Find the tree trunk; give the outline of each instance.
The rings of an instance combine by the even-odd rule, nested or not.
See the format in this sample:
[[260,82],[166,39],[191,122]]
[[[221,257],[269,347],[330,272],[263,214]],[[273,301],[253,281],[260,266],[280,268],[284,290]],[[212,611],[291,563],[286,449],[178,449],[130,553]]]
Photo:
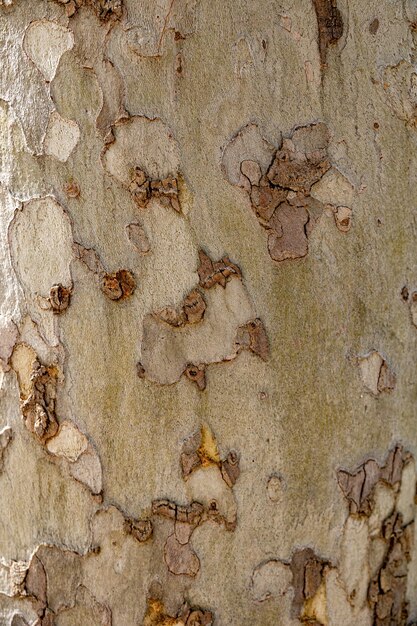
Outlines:
[[412,0],[372,2],[345,0],[0,0],[0,256],[0,625],[15,626],[295,626],[301,623],[328,626],[404,626],[417,620],[417,542],[414,538],[417,436],[417,390],[416,139],[417,103],[416,44],[417,4]]

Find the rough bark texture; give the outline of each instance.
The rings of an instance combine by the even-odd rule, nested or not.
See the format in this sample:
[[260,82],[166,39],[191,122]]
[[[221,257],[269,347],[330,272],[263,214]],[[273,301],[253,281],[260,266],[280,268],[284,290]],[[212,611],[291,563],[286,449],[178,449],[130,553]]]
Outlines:
[[0,0],[0,626],[295,626],[301,623],[326,626],[403,626],[417,621],[416,460],[417,448],[417,289],[416,238],[417,4],[412,0],[209,0]]

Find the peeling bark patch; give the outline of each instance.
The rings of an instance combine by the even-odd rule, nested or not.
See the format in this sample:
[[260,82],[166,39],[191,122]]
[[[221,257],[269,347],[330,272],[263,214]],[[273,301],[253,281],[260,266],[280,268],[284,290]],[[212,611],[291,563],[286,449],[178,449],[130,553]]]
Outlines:
[[13,437],[13,432],[10,427],[6,426],[0,432],[0,472],[2,471],[4,463],[4,457],[5,451],[10,443]]
[[149,597],[147,601],[147,609],[143,621],[143,626],[212,626],[214,618],[212,612],[198,608],[192,608],[186,602],[181,608],[175,616],[170,615],[166,610],[164,605],[160,598]]
[[77,145],[80,138],[80,131],[77,123],[71,120],[62,118],[55,110],[51,115],[49,121],[44,141],[44,150],[46,154],[54,157],[62,162],[66,162]]
[[131,243],[136,247],[140,254],[147,254],[150,250],[150,244],[147,236],[144,229],[140,224],[136,223],[132,223],[126,226],[127,235]]
[[401,514],[395,513],[385,521],[382,530],[382,534],[388,548],[383,565],[371,582],[368,595],[375,626],[388,626],[392,624],[405,625],[408,621],[408,605],[406,597],[408,565],[411,559],[411,553],[413,542],[414,523],[404,526]]
[[110,300],[119,301],[128,298],[134,293],[136,286],[136,281],[132,272],[128,270],[124,269],[117,270],[116,272],[110,273],[106,271],[98,254],[94,249],[85,247],[78,243],[74,243],[73,250],[75,255],[92,273],[96,275],[101,290]]
[[[75,621],[70,623],[84,623],[99,624],[103,626],[112,626],[112,616],[109,607],[99,602],[83,583],[83,574],[82,565],[88,557],[92,557],[94,553],[89,553],[83,557],[77,553],[61,548],[41,544],[32,556],[29,563],[21,563],[20,584],[15,586],[14,596],[29,601],[38,617],[36,624],[40,626],[52,626],[56,624],[67,623],[65,619],[67,612],[73,612],[77,620],[77,612],[81,609],[84,616],[87,609],[86,622]],[[21,624],[27,622],[20,622],[17,615],[12,623]]]
[[330,45],[336,44],[343,34],[343,21],[341,13],[337,6],[337,0],[313,0],[313,4],[315,9],[317,19],[318,27],[319,52],[322,65],[325,67],[327,55],[327,50]]
[[202,424],[201,429],[191,435],[184,441],[180,458],[183,479],[186,479],[194,471],[202,466],[209,467],[207,466],[215,465],[219,467],[223,478],[228,486],[232,488],[236,482],[240,474],[239,463],[239,457],[235,451],[230,451],[225,459],[221,460],[216,440],[210,429]]
[[313,626],[327,625],[327,612],[325,592],[325,576],[331,567],[329,562],[321,558],[310,548],[302,548],[295,551],[289,563],[278,559],[270,559],[259,564],[254,570],[251,577],[250,585],[252,596],[255,602],[261,603],[273,598],[288,596],[292,601],[290,612],[292,619],[297,619],[303,623],[307,623]]
[[31,23],[26,32],[24,37],[23,46],[26,53],[43,75],[46,80],[50,81],[54,78],[61,56],[74,45],[74,38],[72,32],[68,29],[55,22],[47,20],[39,20]]
[[192,577],[196,576],[200,568],[200,560],[188,543],[183,544],[177,540],[175,533],[167,538],[164,548],[164,558],[169,571],[176,575],[184,575]]
[[27,398],[21,397],[21,408],[26,428],[33,433],[40,443],[45,443],[47,439],[54,436],[58,429],[58,424],[55,413],[56,392],[58,372],[54,366],[47,367],[40,364],[39,361],[35,361],[30,378],[31,386],[31,390]]
[[376,396],[383,392],[391,392],[395,389],[396,381],[396,377],[394,373],[383,356],[379,352],[375,350],[357,358],[357,363],[360,369],[363,384],[372,394]]
[[359,514],[370,515],[372,511],[374,490],[377,483],[381,480],[392,486],[398,484],[401,480],[402,471],[405,463],[410,459],[410,454],[405,451],[402,446],[398,446],[390,451],[385,462],[381,465],[373,459],[368,460],[356,470],[351,473],[345,470],[340,469],[338,472],[338,484],[349,503],[350,511],[351,514]]
[[74,16],[80,8],[84,6],[91,7],[94,12],[100,20],[104,22],[120,20],[123,14],[123,4],[122,0],[54,0],[57,2],[64,5],[67,16],[70,17]]
[[125,523],[125,529],[127,533],[132,535],[138,542],[142,543],[148,541],[152,536],[153,532],[153,528],[151,520],[145,519],[136,520],[132,518],[126,518]]
[[92,494],[99,494],[102,492],[103,482],[101,462],[98,454],[91,443],[89,443],[86,450],[80,455],[76,461],[70,464],[69,469],[71,475],[90,490]]
[[109,299],[118,301],[126,298],[132,295],[136,287],[136,283],[133,274],[127,270],[122,269],[110,274],[106,272],[102,278],[101,287],[103,292]]
[[409,308],[411,321],[414,326],[417,327],[417,290],[410,291],[405,285],[401,292],[401,296],[404,302],[408,304]]
[[311,548],[304,548],[295,552],[290,563],[290,567],[292,574],[292,585],[294,589],[294,594],[292,608],[292,613],[294,618],[301,618],[305,621],[308,621],[313,617],[308,615],[308,602],[314,598],[322,583],[325,570],[328,562],[317,556]]
[[139,208],[146,208],[152,198],[156,198],[164,206],[169,206],[178,212],[181,212],[178,195],[178,183],[176,178],[169,176],[161,180],[152,180],[141,168],[137,167],[132,170],[129,189],[135,202]]
[[[331,165],[328,154],[330,136],[325,123],[316,123],[296,128],[289,137],[283,139],[278,150],[272,150],[272,146],[260,137],[258,128],[248,124],[226,147],[223,154],[223,168],[230,182],[244,188],[249,195],[253,210],[261,226],[267,231],[269,255],[275,261],[304,258],[308,253],[308,239],[315,225],[325,208],[331,208],[334,213],[336,227],[345,234],[350,230],[352,212],[349,207],[339,203],[335,206],[315,192],[317,187],[328,172],[336,171]],[[330,192],[340,187],[333,178],[343,179],[342,174],[336,173],[323,187]],[[348,180],[344,179],[341,183],[345,197],[351,197]],[[235,171],[239,165],[239,174]]]
[[23,343],[19,343],[15,346],[11,359],[11,365],[16,373],[19,386],[22,415],[27,429],[32,432],[40,444],[44,445],[51,458],[60,457],[67,461],[70,474],[77,480],[86,485],[93,494],[99,494],[102,489],[102,470],[100,460],[92,445],[71,420],[65,420],[59,425],[55,410],[56,397],[59,371],[55,365],[44,366],[40,362],[33,348]]
[[58,433],[53,437],[47,441],[46,445],[48,452],[56,456],[61,456],[67,458],[70,462],[75,462],[88,447],[88,441],[84,434],[80,432],[78,428],[71,421],[63,421],[60,426]]
[[291,584],[293,578],[291,568],[288,564],[277,559],[271,559],[257,565],[252,574],[250,585],[253,598],[256,602],[264,602],[274,597],[285,595],[289,591]]
[[236,505],[232,490],[240,474],[238,454],[233,451],[229,452],[225,459],[221,461],[214,433],[204,424],[199,431],[193,434],[184,441],[180,459],[183,478],[187,481],[188,490],[192,498],[191,503],[183,506],[167,499],[155,500],[152,504],[152,514],[170,520],[174,527],[164,543],[164,557],[168,570],[175,575],[196,576],[200,568],[200,561],[191,544],[192,535],[195,529],[210,520],[222,525],[231,532],[235,529],[237,520]]
[[191,324],[195,324],[202,321],[206,307],[206,304],[203,296],[199,290],[195,289],[186,295],[182,304],[179,308],[171,307],[167,307],[155,313],[155,317],[174,327],[178,327],[183,326],[188,323]]
[[398,445],[390,450],[385,462],[379,463],[373,459],[368,459],[352,473],[340,469],[338,473],[338,483],[349,503],[350,513],[344,529],[344,549],[340,566],[340,577],[352,606],[358,610],[365,602],[370,613],[372,622],[375,626],[405,625],[409,619],[409,608],[407,600],[407,587],[408,571],[414,539],[414,525],[416,505],[416,471],[414,459],[402,446]]
[[233,276],[241,279],[242,275],[239,267],[233,263],[231,261],[227,256],[223,257],[220,261],[213,262],[207,254],[201,249],[199,253],[200,264],[198,268],[199,282],[202,288],[209,289],[218,284],[225,288],[229,279]]
[[50,291],[49,300],[50,305],[52,310],[54,314],[59,314],[65,311],[68,307],[70,303],[71,289],[65,287],[61,284],[53,286]]
[[187,294],[179,307],[169,306],[145,317],[142,347],[142,356],[138,372],[139,377],[163,384],[171,384],[178,381],[183,374],[202,391],[206,388],[206,371],[208,365],[234,359],[245,348],[265,360],[269,353],[269,345],[265,329],[261,320],[254,315],[254,309],[244,286],[240,268],[226,256],[214,262],[205,251],[200,250],[198,267],[199,285]]
[[45,569],[40,559],[35,554],[32,558],[25,579],[25,587],[26,593],[34,599],[37,612],[43,614],[47,605],[47,581]]
[[269,353],[269,344],[265,328],[261,320],[258,318],[240,327],[239,327],[236,338],[236,343],[240,349],[248,349],[264,360],[267,360]]

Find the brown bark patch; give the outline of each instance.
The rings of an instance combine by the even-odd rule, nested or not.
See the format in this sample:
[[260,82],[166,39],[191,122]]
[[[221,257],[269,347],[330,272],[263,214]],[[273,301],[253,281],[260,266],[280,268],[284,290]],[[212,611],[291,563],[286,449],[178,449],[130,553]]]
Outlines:
[[318,26],[318,41],[321,64],[325,67],[327,55],[327,50],[330,45],[335,45],[342,35],[344,28],[342,16],[340,11],[337,7],[337,0],[313,0],[313,4],[315,9]]
[[62,284],[57,284],[52,287],[50,291],[49,300],[50,305],[52,310],[54,314],[59,314],[65,311],[69,307],[71,295],[71,289],[63,286]]
[[46,367],[36,361],[33,367],[32,375],[30,379],[32,388],[30,394],[22,403],[21,408],[25,424],[28,430],[33,433],[38,440],[43,443],[49,438],[55,435],[58,430],[58,424],[55,413],[57,378],[57,370],[54,366]]
[[400,444],[390,451],[384,464],[379,465],[377,461],[373,459],[369,459],[352,472],[341,469],[337,472],[338,484],[349,504],[350,514],[361,514],[369,516],[371,514],[373,506],[373,497],[374,489],[378,481],[382,480],[392,486],[400,482],[403,467],[406,461],[410,458],[410,454],[404,450]]
[[101,288],[104,294],[109,298],[116,301],[124,299],[133,294],[136,286],[136,281],[131,271],[123,269],[120,269],[113,273],[107,273],[102,277]]

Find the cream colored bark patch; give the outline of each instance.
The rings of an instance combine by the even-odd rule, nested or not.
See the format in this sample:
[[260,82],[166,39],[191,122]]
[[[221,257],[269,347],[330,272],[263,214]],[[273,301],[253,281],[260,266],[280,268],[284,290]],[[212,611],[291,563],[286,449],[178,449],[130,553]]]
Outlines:
[[25,52],[34,63],[47,81],[51,81],[54,77],[62,54],[73,47],[74,43],[74,38],[72,32],[68,29],[55,22],[47,20],[40,20],[31,23],[26,32],[23,44]]
[[378,385],[379,375],[383,362],[383,358],[380,353],[376,351],[373,351],[368,354],[361,357],[358,360],[362,381],[365,387],[375,395],[379,393]]
[[368,587],[370,579],[370,575],[368,563],[369,541],[369,532],[367,520],[350,516],[347,520],[343,531],[342,550],[340,565],[340,578],[348,596],[351,600],[352,605],[359,610],[363,607],[366,600]]
[[416,507],[415,503],[416,489],[416,469],[414,460],[410,460],[403,468],[400,492],[397,503],[397,509],[403,518],[403,524],[406,525],[410,523],[415,517],[415,511]]
[[373,496],[373,507],[372,512],[369,518],[369,530],[370,536],[378,535],[380,531],[383,522],[393,511],[395,504],[395,493],[392,487],[382,482],[377,482]]
[[254,600],[258,602],[263,602],[273,597],[282,596],[288,591],[292,578],[291,568],[288,565],[277,559],[272,559],[258,565],[253,572],[251,580],[251,590]]
[[72,235],[70,221],[63,209],[54,198],[49,197],[28,201],[16,215],[10,230],[10,241],[13,261],[15,269],[22,283],[29,293],[36,294],[48,297],[52,285],[61,284],[67,287],[71,287],[71,278],[69,265],[72,258]]
[[75,462],[86,449],[88,445],[88,441],[84,434],[80,432],[78,428],[71,421],[64,421],[60,426],[59,430],[56,436],[47,441],[46,446],[50,453],[56,456],[61,456],[67,458],[70,462]]
[[311,192],[311,196],[324,204],[329,203],[335,205],[345,205],[350,206],[353,204],[354,196],[354,187],[346,177],[334,167],[324,174],[324,175],[317,183],[312,186]]
[[32,389],[32,384],[30,379],[33,371],[33,366],[37,358],[36,354],[33,348],[23,343],[22,343],[15,346],[11,359],[11,364],[13,369],[16,373],[21,395],[24,399],[28,397]]
[[71,474],[75,479],[84,484],[90,489],[93,494],[99,494],[102,490],[102,472],[101,463],[97,453],[91,445],[90,443],[87,448],[75,462],[71,464],[69,470]]
[[109,145],[103,156],[103,163],[106,170],[122,183],[128,186],[131,181],[132,172],[137,166],[145,171],[147,175],[154,179],[163,179],[170,175],[176,176],[179,165],[179,151],[178,146],[169,129],[159,118],[152,119],[142,116],[136,116],[115,126],[113,130],[115,141]]
[[77,123],[71,120],[62,118],[55,110],[50,116],[47,130],[44,142],[44,149],[45,153],[56,158],[60,161],[65,162],[75,148],[80,138],[80,131]]

